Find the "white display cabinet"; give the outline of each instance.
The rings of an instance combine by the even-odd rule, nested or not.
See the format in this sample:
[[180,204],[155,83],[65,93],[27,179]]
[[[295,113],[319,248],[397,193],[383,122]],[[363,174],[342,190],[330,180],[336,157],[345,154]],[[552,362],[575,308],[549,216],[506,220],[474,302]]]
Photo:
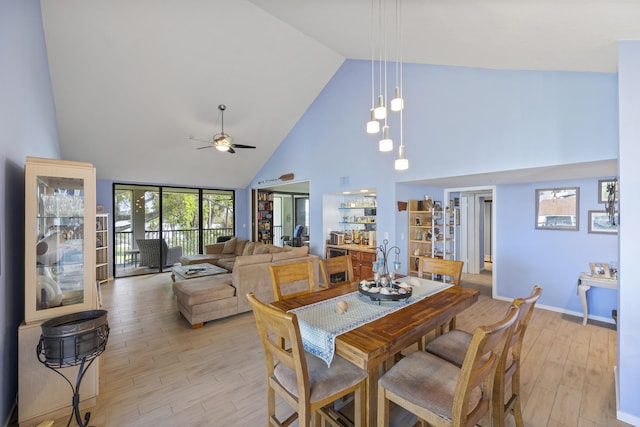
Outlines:
[[96,257],[95,170],[91,164],[77,162],[27,157],[25,171],[25,323],[29,324],[62,315],[96,308]]

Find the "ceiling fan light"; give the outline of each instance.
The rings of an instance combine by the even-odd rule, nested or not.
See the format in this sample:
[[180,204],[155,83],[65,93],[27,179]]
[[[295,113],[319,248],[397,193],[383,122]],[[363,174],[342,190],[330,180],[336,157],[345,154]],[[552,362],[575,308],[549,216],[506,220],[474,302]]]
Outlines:
[[229,145],[223,144],[219,144],[215,145],[215,147],[217,150],[222,151],[224,152],[229,151],[230,147]]

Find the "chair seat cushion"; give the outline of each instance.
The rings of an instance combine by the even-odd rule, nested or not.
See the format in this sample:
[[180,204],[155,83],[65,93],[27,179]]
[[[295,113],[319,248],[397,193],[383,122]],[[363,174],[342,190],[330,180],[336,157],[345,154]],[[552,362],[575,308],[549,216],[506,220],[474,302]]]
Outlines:
[[[417,351],[402,359],[378,380],[380,386],[410,402],[442,417],[448,419],[452,419],[452,410],[454,397],[460,369],[452,364],[429,353]],[[472,392],[469,401],[469,408],[475,407],[479,402],[482,396],[481,387],[476,387]]]
[[[357,384],[367,377],[367,372],[357,367],[339,356],[335,356],[331,364],[331,367],[327,367],[326,363],[320,359],[305,352],[308,371],[310,388],[310,401],[314,402],[322,400],[343,390],[351,387]],[[288,392],[297,397],[298,397],[298,392],[295,372],[283,364],[278,364],[274,370],[274,377]]]
[[426,351],[448,361],[459,367],[461,367],[472,339],[472,334],[456,329],[455,329],[436,338],[428,343],[425,348]]

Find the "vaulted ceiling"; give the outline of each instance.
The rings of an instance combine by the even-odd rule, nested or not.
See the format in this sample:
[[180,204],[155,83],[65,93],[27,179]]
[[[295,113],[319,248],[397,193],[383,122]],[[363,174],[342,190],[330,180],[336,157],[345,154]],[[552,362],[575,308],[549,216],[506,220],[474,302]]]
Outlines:
[[[184,0],[46,0],[41,6],[63,158],[93,162],[100,178],[155,183],[242,188],[250,182],[299,119],[345,59],[371,59],[371,0]],[[403,55],[406,62],[504,69],[617,72],[617,39],[640,39],[640,2],[629,0],[403,0]],[[224,119],[225,131],[233,136],[235,143],[258,146],[256,150],[240,150],[234,155],[197,147],[206,146],[189,138],[208,139],[220,131],[219,103],[227,106]],[[385,0],[389,9],[395,7],[394,0]]]

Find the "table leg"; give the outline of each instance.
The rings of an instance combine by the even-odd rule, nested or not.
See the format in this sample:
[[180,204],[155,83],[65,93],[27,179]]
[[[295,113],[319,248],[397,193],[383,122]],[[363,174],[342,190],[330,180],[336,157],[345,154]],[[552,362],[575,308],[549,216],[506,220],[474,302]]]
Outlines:
[[587,293],[587,292],[591,287],[592,286],[582,284],[578,284],[578,292],[583,312],[583,326],[587,325],[588,316]]
[[370,427],[377,427],[377,398],[378,382],[380,375],[381,366],[377,366],[369,370],[366,388],[366,418],[367,422],[366,425]]

